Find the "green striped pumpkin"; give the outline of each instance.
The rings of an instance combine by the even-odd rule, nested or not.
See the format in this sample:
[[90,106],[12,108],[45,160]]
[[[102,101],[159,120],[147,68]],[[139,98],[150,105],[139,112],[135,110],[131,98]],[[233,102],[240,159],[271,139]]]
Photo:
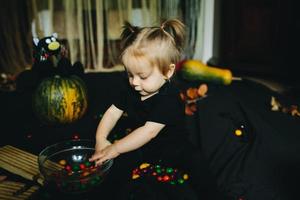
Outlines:
[[85,113],[87,109],[88,104],[87,99],[87,90],[85,85],[83,81],[79,77],[74,75],[67,77],[62,77],[58,75],[54,75],[56,76],[45,78],[38,86],[33,96],[33,109],[37,116],[43,123],[50,124],[62,124],[71,123],[81,118]]

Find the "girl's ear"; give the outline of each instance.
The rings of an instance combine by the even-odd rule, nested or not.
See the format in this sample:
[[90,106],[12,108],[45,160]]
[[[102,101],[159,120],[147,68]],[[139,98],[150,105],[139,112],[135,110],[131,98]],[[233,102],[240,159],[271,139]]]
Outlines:
[[173,63],[169,65],[169,68],[166,74],[166,78],[169,79],[172,77],[175,71],[175,63],[174,65]]

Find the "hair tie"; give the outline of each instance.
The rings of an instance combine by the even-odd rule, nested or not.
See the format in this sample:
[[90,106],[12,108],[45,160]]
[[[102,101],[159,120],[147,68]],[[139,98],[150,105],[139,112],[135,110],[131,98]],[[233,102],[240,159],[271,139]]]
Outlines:
[[133,28],[130,26],[128,27],[131,33],[134,33],[135,32]]
[[165,32],[167,31],[164,30],[165,26],[165,22],[163,22],[160,27],[161,30]]

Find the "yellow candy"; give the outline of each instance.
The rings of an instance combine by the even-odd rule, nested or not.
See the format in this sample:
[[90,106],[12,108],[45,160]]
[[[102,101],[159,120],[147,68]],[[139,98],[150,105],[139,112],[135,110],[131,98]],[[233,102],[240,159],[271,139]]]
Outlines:
[[136,179],[140,177],[138,174],[133,174],[132,177],[132,179]]
[[242,131],[240,129],[236,129],[238,130],[235,130],[235,135],[237,136],[241,136],[242,135]]
[[66,160],[61,160],[60,159],[59,164],[64,166],[65,164],[66,166]]
[[149,166],[151,165],[148,163],[144,163],[140,165],[140,169],[143,169],[148,167]]
[[184,174],[183,177],[184,180],[187,180],[189,178],[188,174]]

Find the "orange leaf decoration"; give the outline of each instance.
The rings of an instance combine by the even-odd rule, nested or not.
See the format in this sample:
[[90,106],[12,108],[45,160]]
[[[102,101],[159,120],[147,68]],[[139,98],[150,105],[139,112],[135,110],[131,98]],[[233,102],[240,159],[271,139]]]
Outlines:
[[187,104],[185,107],[185,114],[190,116],[194,114],[193,112]]
[[207,84],[201,84],[198,88],[197,92],[200,97],[201,95],[201,97],[205,95],[207,93],[208,89],[208,88]]
[[185,114],[190,116],[194,114],[197,110],[197,106],[196,102],[199,100],[200,100],[205,97],[208,90],[208,88],[207,84],[202,84],[197,88],[189,88],[184,92],[180,92],[180,97],[185,103]]
[[187,96],[191,99],[194,99],[198,97],[198,89],[196,88],[188,88],[186,92]]

